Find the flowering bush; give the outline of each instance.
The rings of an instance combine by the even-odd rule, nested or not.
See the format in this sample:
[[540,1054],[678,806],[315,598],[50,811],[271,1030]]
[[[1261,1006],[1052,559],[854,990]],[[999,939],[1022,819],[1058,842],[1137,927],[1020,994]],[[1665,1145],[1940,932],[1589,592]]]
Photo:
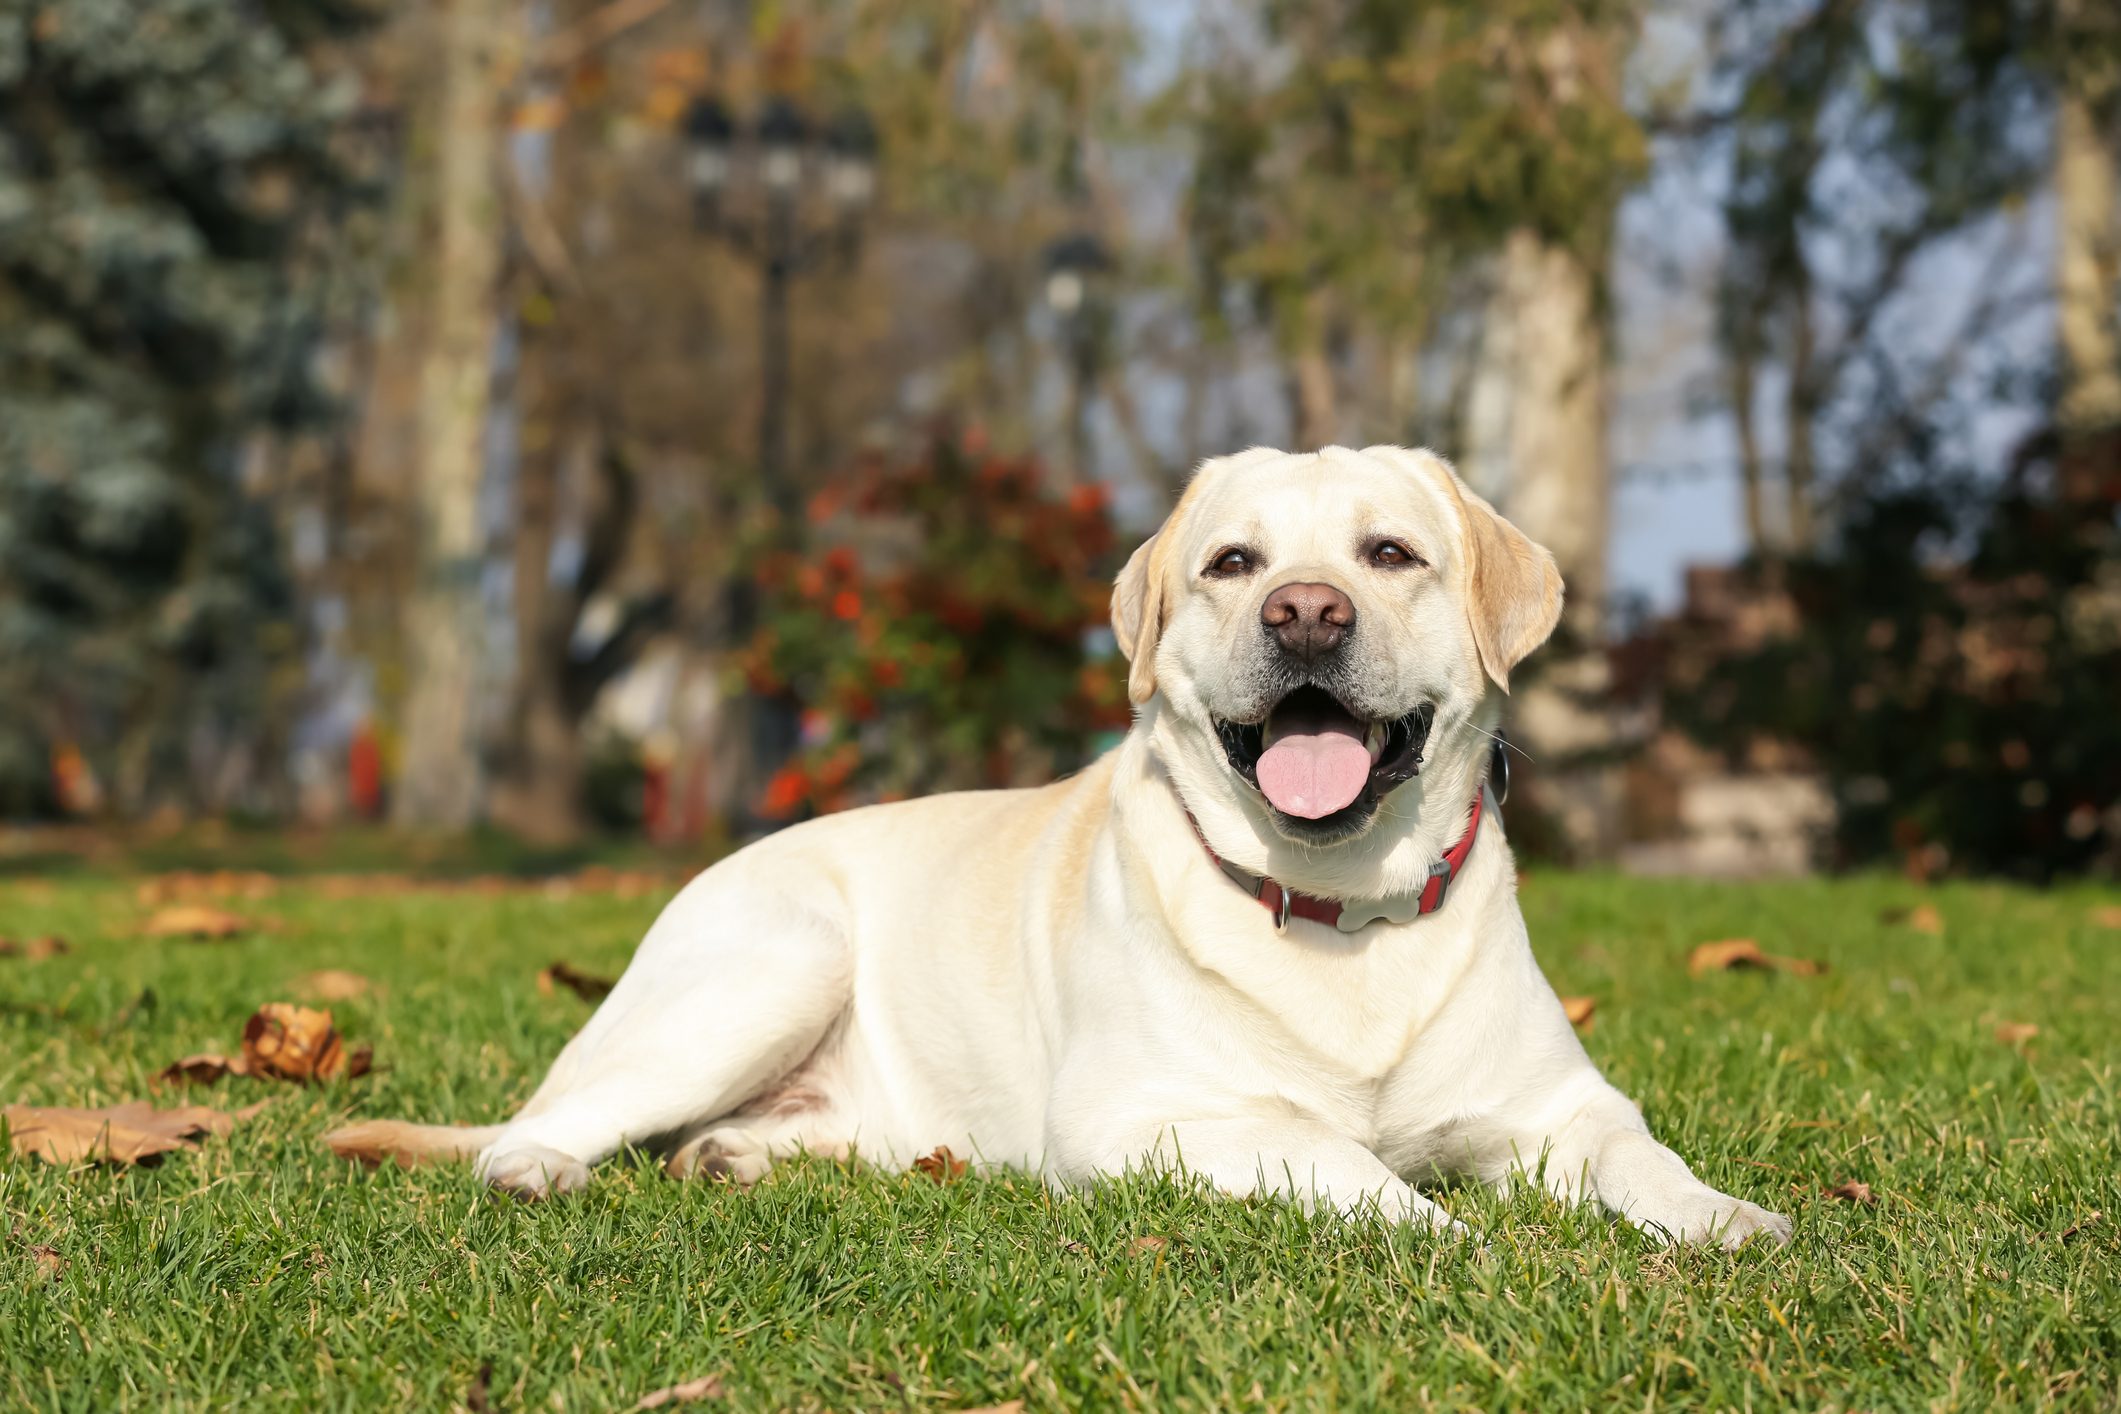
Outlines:
[[740,665],[754,692],[791,692],[804,706],[804,749],[768,786],[761,812],[775,818],[933,790],[1030,783],[1078,766],[1129,719],[1122,666],[1105,632],[1117,544],[1104,488],[1092,485],[1053,494],[1037,462],[986,455],[973,438],[939,437],[923,457],[902,463],[865,459],[818,492],[810,501],[805,548],[765,555],[755,571],[763,603],[761,626]]

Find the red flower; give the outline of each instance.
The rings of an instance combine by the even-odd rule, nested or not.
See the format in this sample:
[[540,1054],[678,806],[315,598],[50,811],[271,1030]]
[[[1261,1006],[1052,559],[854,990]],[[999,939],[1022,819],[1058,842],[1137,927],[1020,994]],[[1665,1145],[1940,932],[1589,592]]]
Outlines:
[[1068,498],[1070,510],[1080,516],[1088,516],[1102,509],[1108,498],[1107,488],[1101,483],[1091,483],[1075,486],[1070,490]]
[[846,546],[836,546],[826,553],[825,560],[826,566],[829,572],[842,579],[851,578],[856,571],[857,561],[853,550]]
[[852,621],[860,617],[862,609],[861,595],[851,589],[842,589],[832,599],[832,611],[835,616],[844,621]]
[[770,779],[761,797],[760,812],[769,819],[786,819],[798,810],[809,793],[810,785],[807,774],[799,765],[789,765],[782,768]]

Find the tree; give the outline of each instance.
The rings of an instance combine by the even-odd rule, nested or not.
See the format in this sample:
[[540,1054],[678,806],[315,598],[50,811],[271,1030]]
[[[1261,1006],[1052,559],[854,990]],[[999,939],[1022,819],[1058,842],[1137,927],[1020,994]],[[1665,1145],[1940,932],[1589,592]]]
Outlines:
[[202,806],[268,805],[297,638],[277,531],[258,484],[262,441],[316,427],[333,412],[312,357],[329,322],[324,273],[335,256],[333,222],[367,185],[347,130],[357,97],[331,47],[369,17],[350,0],[79,0],[76,4],[0,10],[0,701],[0,810],[39,805],[49,753],[60,744],[80,749],[128,810],[159,799]]
[[492,370],[505,226],[501,178],[502,99],[524,22],[513,0],[443,0],[437,14],[431,111],[424,116],[424,140],[414,146],[427,157],[410,179],[432,213],[432,258],[424,263],[429,312],[420,358],[415,483],[416,581],[404,607],[408,687],[403,707],[404,757],[394,812],[404,825],[461,829],[477,820],[483,807],[482,730],[477,703],[486,676],[488,619],[481,594],[485,547],[478,496],[486,464]]
[[[1903,469],[1934,408],[1970,366],[1970,354],[2024,308],[2029,291],[2003,278],[2026,264],[2005,236],[1967,300],[1958,327],[1910,341],[1901,318],[1931,256],[2023,202],[2043,178],[2055,42],[2048,0],[1934,0],[1912,7],[1861,0],[1828,0],[1796,9],[1750,2],[1733,7],[1717,26],[1718,87],[1736,95],[1728,105],[1696,114],[1690,126],[1729,169],[1724,214],[1728,246],[1719,276],[1718,335],[1752,548],[1765,558],[1811,554],[1831,527],[1831,506],[1864,479],[1888,479]],[[1779,427],[1767,421],[1779,387]]]
[[2065,437],[2089,437],[2121,429],[2121,199],[2116,196],[2121,167],[2121,32],[2111,8],[2081,0],[2058,0],[2060,70],[2056,100],[2053,179],[2057,211],[2057,309],[2064,382],[2059,418]]

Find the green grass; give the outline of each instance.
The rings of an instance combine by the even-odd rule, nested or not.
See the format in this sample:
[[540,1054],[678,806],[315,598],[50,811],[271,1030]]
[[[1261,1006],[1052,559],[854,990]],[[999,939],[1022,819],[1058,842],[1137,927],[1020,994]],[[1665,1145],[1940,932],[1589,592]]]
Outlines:
[[[522,1099],[588,1006],[533,987],[545,961],[617,970],[656,901],[420,893],[341,901],[294,882],[250,909],[279,919],[279,930],[225,946],[146,941],[130,883],[0,881],[0,935],[66,934],[76,951],[46,962],[0,959],[0,1100],[93,1105],[148,1094],[147,1076],[180,1053],[233,1047],[245,1015],[314,967],[355,969],[382,990],[334,1008],[348,1037],[376,1043],[379,1075],[310,1091],[235,1081],[199,1096],[229,1108],[274,1095],[258,1118],[152,1170],[62,1170],[0,1156],[0,1408],[439,1409],[463,1403],[485,1362],[499,1410],[622,1408],[659,1386],[719,1372],[735,1409],[952,1409],[1022,1398],[1029,1409],[1779,1407],[1875,1409],[2116,1406],[2121,1397],[2121,1188],[2115,1177],[2121,934],[2093,921],[2116,893],[1955,886],[1927,893],[1949,923],[1941,938],[1879,920],[1917,893],[1889,879],[1731,887],[1541,874],[1524,891],[1536,945],[1559,990],[1600,998],[1589,1049],[1708,1182],[1796,1216],[1789,1250],[1663,1251],[1590,1211],[1461,1189],[1443,1200],[1485,1235],[1480,1247],[1140,1181],[1072,1202],[1023,1177],[938,1183],[814,1161],[785,1166],[753,1191],[669,1180],[647,1162],[608,1166],[585,1194],[537,1208],[491,1198],[459,1170],[358,1172],[316,1147],[316,1135],[350,1115],[494,1118]],[[1685,974],[1692,943],[1735,935],[1832,964],[1826,977]],[[1825,1198],[1844,1178],[1873,1185],[1875,1208]],[[2006,1021],[2042,1028],[2022,1049],[1994,1038]],[[28,1249],[55,1246],[68,1265],[47,1278]]]

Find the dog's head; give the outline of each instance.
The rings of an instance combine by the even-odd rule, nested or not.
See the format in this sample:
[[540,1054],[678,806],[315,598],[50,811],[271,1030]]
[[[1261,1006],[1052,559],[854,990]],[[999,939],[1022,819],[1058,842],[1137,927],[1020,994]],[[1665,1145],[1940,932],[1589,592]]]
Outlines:
[[1113,613],[1117,639],[1130,661],[1129,691],[1137,705],[1161,698],[1156,731],[1187,783],[1227,796],[1254,820],[1295,845],[1332,847],[1371,834],[1379,819],[1413,814],[1385,806],[1419,774],[1450,757],[1467,781],[1487,746],[1495,693],[1506,690],[1511,669],[1550,635],[1560,614],[1563,587],[1553,559],[1466,488],[1449,465],[1430,453],[1377,447],[1296,455],[1260,449],[1205,464],[1163,527],[1133,555],[1117,581]]

